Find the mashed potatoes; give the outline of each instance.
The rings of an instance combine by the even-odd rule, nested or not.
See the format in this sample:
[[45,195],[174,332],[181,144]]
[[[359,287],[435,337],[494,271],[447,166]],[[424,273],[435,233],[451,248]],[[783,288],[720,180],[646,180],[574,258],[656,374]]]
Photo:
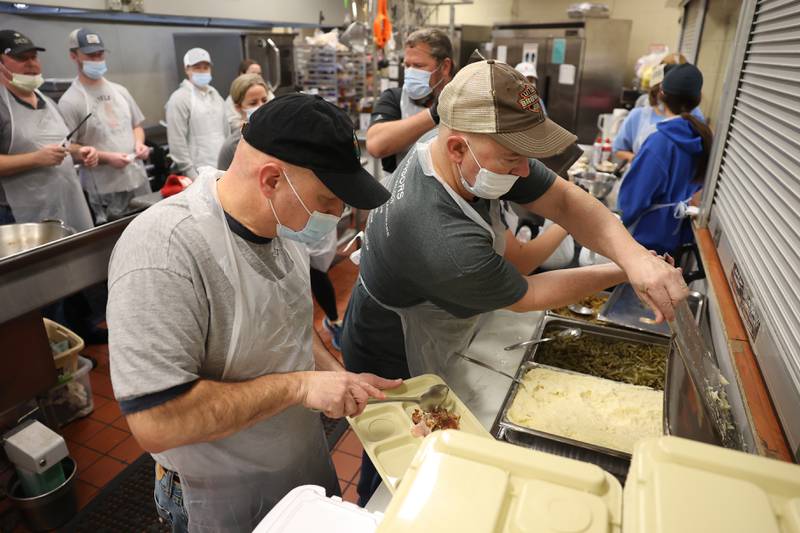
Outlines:
[[508,419],[515,424],[548,433],[625,452],[631,453],[636,442],[641,438],[663,435],[663,392],[637,386],[605,380],[589,376],[571,374],[540,367],[530,370],[523,379],[526,387],[520,387],[507,415]]

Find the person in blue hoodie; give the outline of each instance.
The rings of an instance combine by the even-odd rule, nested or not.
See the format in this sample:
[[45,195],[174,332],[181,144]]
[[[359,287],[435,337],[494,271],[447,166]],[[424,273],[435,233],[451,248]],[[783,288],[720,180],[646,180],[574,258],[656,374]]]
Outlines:
[[703,75],[695,66],[688,63],[676,66],[665,76],[659,97],[665,104],[666,120],[658,123],[656,131],[646,139],[621,185],[618,202],[624,224],[640,244],[659,253],[673,253],[683,244],[694,241],[689,220],[683,217],[684,207],[701,188],[712,142],[712,134],[707,125],[690,112],[700,103]]
[[[670,54],[663,59],[660,66],[664,70],[654,73],[651,83],[651,89],[644,95],[645,101],[640,104],[641,99],[636,101],[636,106],[625,118],[612,144],[612,152],[617,159],[631,161],[640,150],[644,142],[656,129],[657,124],[667,118],[666,107],[660,98],[661,90],[661,83],[668,72],[680,64],[686,64],[686,58],[681,54]],[[695,107],[690,113],[704,122],[705,118],[699,107]]]

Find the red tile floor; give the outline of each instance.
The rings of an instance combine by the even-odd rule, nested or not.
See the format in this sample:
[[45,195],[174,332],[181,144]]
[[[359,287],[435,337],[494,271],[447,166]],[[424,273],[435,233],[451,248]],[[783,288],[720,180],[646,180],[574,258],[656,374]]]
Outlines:
[[[79,466],[76,487],[80,508],[84,507],[98,494],[100,490],[144,452],[133,437],[113,395],[109,372],[108,345],[92,345],[85,349],[84,354],[95,358],[99,364],[90,373],[95,410],[88,416],[73,422],[62,428],[70,453]],[[332,454],[344,499],[355,503],[357,499],[356,490],[360,468],[361,444],[349,428],[337,444]],[[346,259],[333,266],[329,273],[336,291],[340,318],[342,318],[358,273],[357,267]],[[340,358],[340,354],[331,347],[329,334],[322,324],[324,313],[315,303],[314,321],[316,329],[330,350]]]

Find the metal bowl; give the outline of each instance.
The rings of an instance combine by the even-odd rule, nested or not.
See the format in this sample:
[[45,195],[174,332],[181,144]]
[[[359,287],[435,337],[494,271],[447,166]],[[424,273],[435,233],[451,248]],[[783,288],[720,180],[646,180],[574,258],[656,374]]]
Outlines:
[[40,223],[27,223],[0,225],[0,259],[9,256],[73,234],[74,230],[59,221],[44,221]]

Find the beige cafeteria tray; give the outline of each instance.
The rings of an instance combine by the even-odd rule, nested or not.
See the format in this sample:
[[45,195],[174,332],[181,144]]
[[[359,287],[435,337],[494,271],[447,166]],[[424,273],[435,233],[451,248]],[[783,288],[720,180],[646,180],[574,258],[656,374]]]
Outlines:
[[[389,490],[394,493],[423,440],[411,435],[412,422],[411,414],[418,405],[408,402],[378,404],[367,407],[363,413],[357,417],[347,419]],[[451,389],[443,405],[448,410],[461,416],[459,431],[485,437],[492,438],[490,434]],[[431,386],[445,383],[438,375],[426,374],[405,380],[401,386],[386,392],[387,397],[398,396],[419,396]]]
[[378,528],[378,533],[403,533],[409,531],[420,531],[444,533],[619,533],[621,528],[622,502],[622,487],[613,476],[594,465],[497,441],[492,441],[455,431],[447,430],[429,435],[413,460],[405,479],[392,499]]

